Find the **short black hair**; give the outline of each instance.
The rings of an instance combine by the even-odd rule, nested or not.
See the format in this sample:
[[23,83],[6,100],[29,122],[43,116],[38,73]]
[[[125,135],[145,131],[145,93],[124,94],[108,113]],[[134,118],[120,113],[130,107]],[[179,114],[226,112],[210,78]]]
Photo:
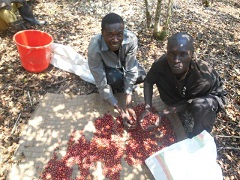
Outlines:
[[189,33],[185,32],[178,32],[172,35],[172,36],[168,38],[168,42],[167,45],[168,47],[169,43],[179,38],[184,38],[188,43],[188,45],[190,49],[192,52],[193,54],[194,50],[194,42],[193,38]]
[[102,30],[104,30],[107,23],[108,24],[122,23],[124,24],[123,18],[117,14],[115,13],[110,13],[108,14],[104,17],[103,17],[101,25]]

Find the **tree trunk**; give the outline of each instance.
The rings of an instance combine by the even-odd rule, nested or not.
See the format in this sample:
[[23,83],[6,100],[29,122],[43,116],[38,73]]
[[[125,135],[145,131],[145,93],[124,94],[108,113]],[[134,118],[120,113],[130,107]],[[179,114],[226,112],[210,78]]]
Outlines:
[[166,35],[167,37],[169,33],[169,27],[171,22],[172,14],[172,10],[173,0],[168,0],[168,3],[167,16],[163,29],[163,34],[162,32],[163,37],[161,38],[165,39]]
[[168,5],[166,19],[164,25],[161,26],[160,24],[160,20],[161,4],[162,0],[158,0],[158,3],[156,12],[155,23],[153,35],[156,39],[161,40],[163,40],[168,36],[169,32],[169,28],[171,20],[172,14],[172,10],[173,0],[168,0]]
[[162,4],[162,0],[158,0],[157,5],[157,6],[156,10],[155,15],[154,30],[153,35],[155,38],[158,38],[159,34],[161,31],[160,19]]
[[147,22],[146,21],[147,24],[148,29],[151,25],[152,17],[149,11],[149,5],[148,0],[145,0],[146,14],[146,20]]

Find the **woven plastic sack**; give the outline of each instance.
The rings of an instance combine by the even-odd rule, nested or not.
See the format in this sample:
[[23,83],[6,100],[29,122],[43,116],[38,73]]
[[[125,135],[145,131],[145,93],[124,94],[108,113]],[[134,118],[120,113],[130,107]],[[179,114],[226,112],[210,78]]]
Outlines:
[[223,180],[222,173],[220,166],[217,164],[216,159],[217,156],[216,145],[213,138],[207,131],[203,131],[203,132],[196,136],[191,139],[186,139],[163,149],[157,152],[145,160],[145,162],[148,167],[156,180],[217,180]]
[[95,84],[95,81],[89,69],[88,63],[86,59],[81,55],[75,51],[72,47],[56,43],[53,43],[51,47],[52,49],[53,54],[52,55],[51,61],[50,63],[54,66],[58,68],[77,75],[82,79],[87,82],[94,84]]

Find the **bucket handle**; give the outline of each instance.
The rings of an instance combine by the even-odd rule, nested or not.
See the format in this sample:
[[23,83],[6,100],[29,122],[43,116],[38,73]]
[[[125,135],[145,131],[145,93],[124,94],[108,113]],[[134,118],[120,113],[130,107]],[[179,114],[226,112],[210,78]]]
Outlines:
[[23,57],[23,59],[32,52],[33,49],[30,49],[28,53]]

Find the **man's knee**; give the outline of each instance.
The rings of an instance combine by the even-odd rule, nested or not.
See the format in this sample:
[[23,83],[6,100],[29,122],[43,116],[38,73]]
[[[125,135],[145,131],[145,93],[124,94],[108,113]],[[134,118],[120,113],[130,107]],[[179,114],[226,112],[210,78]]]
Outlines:
[[145,76],[146,78],[146,73],[142,66],[139,65],[138,68],[138,77],[135,84],[139,84],[143,82],[144,82]]
[[217,100],[213,97],[209,95],[208,96],[196,98],[192,100],[191,104],[190,102],[191,110],[194,111],[194,110],[199,112],[204,111],[208,111],[217,112],[218,108],[218,104]]
[[112,86],[112,88],[118,88],[123,85],[123,73],[118,69],[113,68],[109,69],[109,68],[105,70],[106,72],[107,81],[110,86]]
[[119,73],[115,74],[110,76],[109,75],[107,79],[108,83],[109,84],[113,86],[120,86],[118,85],[123,84],[123,76],[120,74]]
[[205,130],[209,132],[211,132],[212,129],[216,118],[218,107],[218,102],[211,96],[207,96],[205,97],[197,98],[193,99],[189,106],[191,107],[189,108],[192,116],[194,120],[194,123],[193,134],[196,135],[202,131]]

